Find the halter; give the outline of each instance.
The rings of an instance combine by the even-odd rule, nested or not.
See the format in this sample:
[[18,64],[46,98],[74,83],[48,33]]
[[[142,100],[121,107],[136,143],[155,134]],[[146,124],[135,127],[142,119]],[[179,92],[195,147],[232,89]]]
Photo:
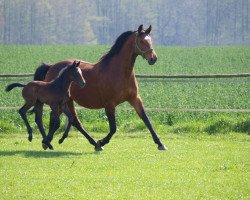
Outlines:
[[140,54],[141,54],[141,55],[145,60],[144,55],[144,54],[151,51],[151,52],[155,49],[151,48],[150,48],[144,51],[140,48],[137,42],[137,39],[138,35],[136,38],[135,45],[135,49],[138,49]]

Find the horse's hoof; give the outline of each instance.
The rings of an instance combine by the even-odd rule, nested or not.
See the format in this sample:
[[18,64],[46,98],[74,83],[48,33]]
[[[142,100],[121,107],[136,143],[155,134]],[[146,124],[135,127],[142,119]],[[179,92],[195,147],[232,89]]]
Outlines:
[[32,140],[32,136],[29,136],[28,139],[31,143]]
[[95,151],[100,151],[104,150],[99,141],[98,141],[96,146],[95,147]]
[[95,146],[95,151],[103,151],[105,149],[103,147],[99,146]]
[[47,150],[48,148],[48,146],[44,143],[42,143],[42,146],[44,150]]
[[101,143],[100,139],[99,142],[98,140],[95,147],[95,151],[100,151],[104,150],[101,144]]
[[57,142],[60,144],[62,144],[64,140],[62,139],[61,139]]
[[50,150],[54,150],[53,146],[48,142],[46,143],[48,144],[46,144]]
[[49,148],[50,150],[54,150],[53,146],[49,143],[51,142],[45,141],[43,141],[42,144],[43,149],[46,150]]
[[158,146],[158,150],[167,150],[168,148],[164,145],[160,145],[162,146]]
[[51,144],[49,147],[50,150],[54,150],[53,146]]

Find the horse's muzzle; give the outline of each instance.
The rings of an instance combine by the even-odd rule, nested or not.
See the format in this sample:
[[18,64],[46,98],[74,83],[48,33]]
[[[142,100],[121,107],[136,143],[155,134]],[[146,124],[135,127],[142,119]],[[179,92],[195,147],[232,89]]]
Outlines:
[[87,82],[79,82],[78,84],[80,87],[81,88],[85,87],[86,83]]
[[147,60],[149,65],[154,65],[156,63],[157,59],[157,57],[152,57]]

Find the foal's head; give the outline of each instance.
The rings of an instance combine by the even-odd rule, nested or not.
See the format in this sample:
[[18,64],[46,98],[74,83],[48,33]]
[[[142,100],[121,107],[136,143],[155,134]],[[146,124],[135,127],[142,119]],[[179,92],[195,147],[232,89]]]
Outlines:
[[147,60],[150,65],[154,65],[157,60],[157,56],[156,53],[153,48],[152,41],[152,39],[150,35],[148,34],[151,32],[152,28],[151,24],[147,30],[143,30],[143,25],[140,25],[138,29],[135,44],[135,50],[137,54],[142,56],[143,58]]
[[80,65],[80,61],[74,61],[72,64],[68,65],[67,69],[70,80],[76,82],[82,89],[85,86],[86,82],[82,75],[82,72],[79,66]]

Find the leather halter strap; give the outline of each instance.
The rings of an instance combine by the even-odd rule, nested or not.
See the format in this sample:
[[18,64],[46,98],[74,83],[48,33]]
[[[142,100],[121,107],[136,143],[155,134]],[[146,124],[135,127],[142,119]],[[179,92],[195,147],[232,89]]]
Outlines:
[[146,50],[142,50],[139,46],[137,41],[138,41],[137,37],[138,39],[138,36],[136,36],[135,45],[135,49],[139,50],[139,52],[144,59],[145,59],[144,54],[148,52],[152,52],[154,49],[152,47]]

